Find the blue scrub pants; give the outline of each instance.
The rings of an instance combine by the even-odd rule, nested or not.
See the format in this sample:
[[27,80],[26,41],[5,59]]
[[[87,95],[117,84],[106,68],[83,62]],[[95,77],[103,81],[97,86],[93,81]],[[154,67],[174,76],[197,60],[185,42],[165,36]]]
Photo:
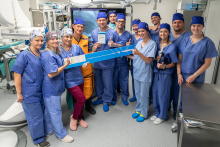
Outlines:
[[44,117],[48,117],[50,120],[50,122],[52,125],[55,135],[60,139],[64,138],[67,134],[66,128],[63,125],[62,119],[61,102],[61,96],[52,96],[52,95],[48,98],[44,97],[44,100],[46,108],[49,113],[47,114],[49,115]]
[[95,87],[95,91],[98,98],[102,100],[104,105],[110,104],[113,98],[113,83],[112,78],[113,80],[113,74],[114,68],[104,69],[100,69],[94,68],[93,72],[94,72]]
[[[205,79],[205,73],[204,73],[200,75],[192,82],[195,83],[204,83]],[[186,73],[182,73],[184,83],[185,81],[186,83],[186,79],[194,73],[190,74]],[[180,108],[178,108],[182,110],[182,96],[181,94]]]
[[153,103],[155,111],[155,116],[158,118],[165,120],[167,119],[167,114],[169,106],[170,100],[170,93],[172,82],[172,75],[160,73],[154,73],[154,77],[152,89],[153,99]]
[[44,139],[45,135],[50,134],[52,131],[49,123],[48,122],[47,117],[44,117],[44,112],[45,114],[47,113],[45,110],[44,103],[39,101],[34,103],[25,103],[23,100],[22,105],[27,121],[30,134],[33,140],[34,144],[38,144],[46,140]]
[[135,92],[137,100],[137,104],[135,108],[136,109],[134,110],[139,112],[146,118],[148,117],[149,101],[149,91],[151,86],[151,82],[141,82],[135,79],[134,78]]
[[171,92],[170,101],[173,101],[173,110],[175,114],[177,111],[178,102],[179,92],[180,86],[179,88],[178,80],[177,71],[176,68],[172,76],[172,83]]
[[135,92],[134,80],[133,73],[133,60],[131,58],[131,69],[132,83],[132,87],[133,93],[133,97],[136,97]]
[[117,65],[114,67],[113,80],[113,97],[112,101],[116,101],[117,97],[117,93],[116,90],[118,83],[118,78],[119,80],[121,91],[121,96],[122,100],[127,100],[129,96],[128,84],[129,70],[128,65],[124,65],[118,66]]

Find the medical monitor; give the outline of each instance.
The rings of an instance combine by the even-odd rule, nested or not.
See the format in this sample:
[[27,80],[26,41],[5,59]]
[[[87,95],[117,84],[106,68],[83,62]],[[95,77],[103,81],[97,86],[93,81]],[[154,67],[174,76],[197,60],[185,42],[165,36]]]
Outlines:
[[72,25],[75,18],[82,18],[84,21],[85,27],[83,33],[83,35],[90,37],[91,37],[91,35],[92,31],[98,27],[98,25],[96,21],[97,16],[98,12],[106,12],[107,16],[109,11],[115,11],[117,13],[124,13],[125,15],[126,9],[116,8],[72,8],[71,11],[71,19]]

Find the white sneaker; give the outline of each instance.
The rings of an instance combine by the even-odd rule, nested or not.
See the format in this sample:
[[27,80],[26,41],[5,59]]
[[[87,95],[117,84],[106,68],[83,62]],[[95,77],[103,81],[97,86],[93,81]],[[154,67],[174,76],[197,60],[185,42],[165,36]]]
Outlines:
[[150,119],[152,121],[154,121],[158,118],[156,116],[152,116]]
[[158,118],[154,121],[154,125],[155,123],[156,125],[160,124],[165,120]]
[[74,141],[73,137],[72,137],[68,135],[67,135],[62,139],[61,139],[63,142],[70,143]]

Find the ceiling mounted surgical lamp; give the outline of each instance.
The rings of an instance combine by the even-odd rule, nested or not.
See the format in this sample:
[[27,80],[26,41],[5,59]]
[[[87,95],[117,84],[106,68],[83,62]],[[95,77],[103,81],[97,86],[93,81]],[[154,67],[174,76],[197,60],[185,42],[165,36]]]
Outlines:
[[124,1],[120,1],[120,7],[123,8],[124,8],[131,5],[131,3],[138,1],[136,0],[126,0]]
[[91,2],[91,0],[84,0],[81,2],[78,0],[71,0],[72,6],[78,8],[87,8],[93,5]]

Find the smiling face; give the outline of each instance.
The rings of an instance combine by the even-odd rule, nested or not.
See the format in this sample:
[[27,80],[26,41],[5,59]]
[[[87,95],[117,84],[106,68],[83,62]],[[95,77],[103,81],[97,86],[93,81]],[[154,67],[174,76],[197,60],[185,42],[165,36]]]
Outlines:
[[138,34],[140,38],[144,39],[148,37],[149,37],[148,31],[144,29],[140,29],[142,28],[138,29]]
[[163,28],[164,29],[160,29],[159,33],[159,37],[163,40],[167,40],[170,33],[169,32],[167,29]]
[[116,15],[115,14],[111,14],[109,17],[109,21],[113,24],[115,24],[116,20]]
[[75,24],[72,24],[73,30],[74,28],[74,33],[76,33],[80,35],[82,34],[84,29],[84,25],[79,24],[73,25]]
[[67,35],[62,38],[62,42],[63,44],[68,46],[72,45],[72,41],[73,37],[72,35]]
[[47,43],[51,48],[57,48],[59,45],[59,39],[57,38],[52,38],[54,39],[50,39]]
[[193,34],[194,35],[198,35],[202,34],[202,29],[205,27],[203,25],[199,24],[192,24],[191,27],[191,31]]
[[172,26],[174,30],[174,31],[178,32],[184,29],[184,27],[185,23],[181,20],[176,20],[172,22]]
[[152,16],[151,18],[151,22],[155,25],[159,24],[161,19],[159,16]]
[[138,32],[138,24],[136,24],[132,26],[133,31],[136,33]]
[[109,19],[104,18],[100,18],[97,20],[96,21],[98,24],[100,28],[105,28],[107,26],[108,20]]
[[116,25],[118,29],[123,29],[125,26],[125,20],[123,19],[119,19],[116,21]]
[[39,50],[41,49],[44,43],[44,41],[43,37],[39,36],[38,36],[32,40],[31,43],[31,47],[32,47]]

